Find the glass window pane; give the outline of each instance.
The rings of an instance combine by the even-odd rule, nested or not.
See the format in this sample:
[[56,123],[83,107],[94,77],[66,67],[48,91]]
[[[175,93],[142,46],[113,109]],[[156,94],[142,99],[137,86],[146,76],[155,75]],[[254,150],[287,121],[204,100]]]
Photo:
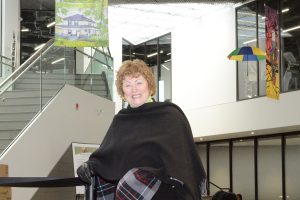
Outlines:
[[281,36],[282,56],[283,54],[282,61],[282,69],[281,73],[282,81],[282,91],[285,92],[285,91],[298,90],[300,87],[300,70],[299,66],[300,52],[300,30],[299,25],[300,17],[299,12],[300,6],[299,1],[293,0],[287,0],[281,1],[282,9],[281,11],[282,15],[282,23]]
[[161,68],[160,66],[161,74],[160,72],[159,88],[160,92],[159,97],[160,101],[171,101],[172,99],[172,72],[171,52],[171,33],[167,35],[159,38],[159,42],[160,56],[159,55],[160,63],[159,61]]
[[286,188],[286,195],[288,200],[299,200],[300,198],[300,189],[299,191],[300,180],[298,175],[300,174],[300,145],[300,140],[299,135],[291,137],[287,137],[286,142],[285,162]]
[[145,60],[145,47],[144,42],[143,44],[139,44],[139,45],[132,46],[132,57],[130,58],[134,59],[138,59],[146,61]]
[[147,64],[152,70],[154,74],[155,80],[156,86],[157,84],[157,89],[156,94],[152,97],[157,101],[159,101],[158,96],[158,91],[159,89],[158,82],[160,75],[160,73],[158,67],[158,62],[157,64],[158,58],[158,39],[156,38],[154,39],[149,41],[145,43],[146,51],[146,59],[145,61]]
[[[256,47],[257,38],[256,37],[256,31],[257,27],[256,20],[256,3],[255,1],[248,4],[237,9],[237,27],[238,43],[238,47],[249,46]],[[258,92],[257,83],[257,74],[258,70],[257,65],[259,64],[255,61],[238,61],[238,94],[239,94],[238,98],[239,100],[251,98],[256,97]]]
[[131,44],[125,40],[123,38],[122,43],[122,61],[129,60],[131,60]]
[[[265,43],[266,43],[265,24],[265,10],[264,3],[263,1],[259,1],[258,4],[258,40],[258,46],[261,50],[265,52],[266,51],[266,47]],[[266,94],[266,60],[263,60],[259,61],[259,96],[265,96]]]
[[[226,143],[222,143],[212,144],[210,148],[210,161],[209,159],[210,165],[209,163],[210,171],[210,176],[209,178],[211,182],[222,188],[229,188],[229,180],[230,182],[229,173],[229,144],[227,141]],[[219,189],[212,185],[210,185],[210,193],[211,195],[218,191]]]
[[262,139],[258,141],[258,198],[260,200],[268,200],[281,199],[282,195],[282,175],[281,152],[281,138],[273,138],[271,139]]
[[242,194],[243,198],[246,199],[255,199],[255,181],[254,176],[255,178],[254,171],[254,142],[255,141],[252,140],[248,141],[238,141],[233,143],[232,156],[232,161],[233,183],[233,192],[237,194],[238,193]]

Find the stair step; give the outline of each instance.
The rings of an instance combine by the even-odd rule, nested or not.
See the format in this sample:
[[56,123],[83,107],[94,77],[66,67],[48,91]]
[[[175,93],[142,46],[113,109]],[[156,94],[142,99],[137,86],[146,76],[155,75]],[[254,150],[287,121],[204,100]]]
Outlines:
[[[2,98],[0,101],[0,106],[11,105],[25,105],[36,104],[40,104],[41,99],[39,98],[41,97],[21,97],[19,98]],[[52,96],[43,96],[42,101],[43,104],[47,103],[51,97]]]
[[[57,79],[59,78],[55,79],[56,78],[51,79],[47,78],[43,78],[42,83],[43,85],[52,84],[68,84],[72,85],[79,84],[90,84],[91,80],[90,78],[88,79]],[[40,79],[26,78],[19,78],[16,82],[15,84],[37,84],[39,85],[41,81]],[[94,84],[100,84],[98,85],[104,84],[105,86],[105,82],[104,79],[94,79],[93,77],[92,82]]]
[[[76,79],[81,80],[85,80],[90,78],[91,77],[94,79],[103,79],[103,75],[101,74],[72,74],[54,73],[45,73],[47,74],[42,74],[42,79],[59,79],[72,80]],[[35,73],[29,72],[31,73],[27,73],[23,74],[21,78],[36,79],[40,79],[40,77],[41,77],[39,73]]]
[[12,139],[7,139],[9,140],[0,140],[0,149],[2,149],[1,153],[12,141]]
[[[36,90],[21,90],[5,91],[0,97],[0,99],[5,98],[14,98],[31,97],[40,97],[41,93],[42,92],[38,89],[34,89]],[[52,96],[57,93],[57,90],[49,90],[43,89],[42,94],[42,96],[46,96],[47,97]]]
[[28,124],[29,121],[0,121],[0,130],[2,131],[11,130],[22,129],[24,128],[26,124]]
[[36,114],[36,112],[26,112],[22,113],[18,112],[19,113],[9,113],[1,114],[0,112],[0,121],[18,121],[31,120]]
[[3,106],[0,105],[0,114],[15,113],[22,113],[33,112],[37,113],[40,109],[42,107],[38,104],[34,104],[30,105],[15,105],[9,106],[11,105]]
[[[19,90],[32,90],[36,89],[34,90],[40,89],[40,84],[29,83],[27,84],[16,84],[14,85],[14,89]],[[63,84],[43,84],[42,87],[43,91],[44,89],[51,90],[59,90],[62,86],[63,88]]]
[[0,131],[0,140],[13,140],[21,131],[21,129],[17,129],[19,130],[12,130]]

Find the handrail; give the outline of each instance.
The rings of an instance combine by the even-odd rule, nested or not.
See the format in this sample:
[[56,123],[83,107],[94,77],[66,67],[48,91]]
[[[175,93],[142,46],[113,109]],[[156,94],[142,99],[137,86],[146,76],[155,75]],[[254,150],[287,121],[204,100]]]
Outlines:
[[[26,71],[26,69],[30,67],[32,65],[27,65],[33,62],[31,61],[39,57],[41,52],[43,51],[52,45],[53,45],[54,41],[54,39],[52,39],[48,41],[43,47],[38,50],[32,55],[31,55],[29,59],[28,59],[19,67],[11,74],[0,84],[0,96],[15,82],[13,81],[3,90],[1,90],[1,89],[9,80],[20,72],[21,70]],[[22,69],[26,68],[25,69],[25,70]],[[17,80],[17,79],[18,78],[14,79]],[[20,76],[22,73],[19,75]]]
[[78,178],[66,178],[46,177],[0,177],[0,186],[13,187],[31,187],[29,188],[36,187],[41,188],[64,187],[85,186],[85,199],[88,200],[92,200],[96,199],[94,197],[95,177],[92,177],[90,186],[88,185],[82,181],[77,177]]
[[85,199],[88,200],[94,200],[95,198],[94,192],[95,184],[95,177],[91,177],[91,184],[89,185],[79,179],[78,177],[74,178],[67,178],[45,177],[0,177],[0,186],[13,187],[31,187],[29,188],[36,187],[42,188],[59,187],[68,187],[81,186],[85,186]]
[[210,184],[214,186],[220,190],[225,190],[223,189],[227,190],[230,190],[230,188],[223,188],[210,181],[208,181],[209,183]]

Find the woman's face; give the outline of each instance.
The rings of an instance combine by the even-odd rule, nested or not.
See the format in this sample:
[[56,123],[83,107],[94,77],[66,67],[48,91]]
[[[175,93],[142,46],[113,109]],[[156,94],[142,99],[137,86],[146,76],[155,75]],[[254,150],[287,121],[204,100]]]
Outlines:
[[129,103],[131,107],[138,107],[147,102],[150,95],[149,86],[148,88],[148,83],[145,78],[141,75],[137,76],[139,77],[129,76],[125,76],[125,78],[123,80],[123,87],[124,96],[125,100]]

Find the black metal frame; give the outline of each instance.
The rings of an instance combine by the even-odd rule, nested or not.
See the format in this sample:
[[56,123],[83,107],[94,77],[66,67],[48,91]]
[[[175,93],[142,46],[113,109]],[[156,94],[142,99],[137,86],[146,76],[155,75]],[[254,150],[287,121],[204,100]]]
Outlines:
[[[228,142],[229,146],[229,171],[230,181],[229,185],[230,185],[229,191],[232,191],[233,184],[233,180],[232,161],[233,163],[232,156],[233,143],[234,141],[243,140],[253,140],[254,142],[254,176],[255,200],[258,200],[258,189],[259,191],[258,184],[258,140],[262,139],[273,138],[275,137],[280,138],[281,142],[281,159],[282,175],[281,173],[282,179],[282,200],[287,200],[286,193],[286,172],[285,174],[286,166],[285,160],[286,146],[286,138],[290,136],[293,136],[300,135],[300,131],[294,131],[296,132],[292,132],[273,134],[257,136],[252,136],[240,138],[226,139],[218,140],[214,141],[200,142],[196,142],[196,145],[206,145],[206,155],[207,176],[208,182],[209,184],[210,180],[210,147],[212,144]],[[210,192],[210,185],[208,184],[207,186],[207,190],[209,195],[211,195]]]

